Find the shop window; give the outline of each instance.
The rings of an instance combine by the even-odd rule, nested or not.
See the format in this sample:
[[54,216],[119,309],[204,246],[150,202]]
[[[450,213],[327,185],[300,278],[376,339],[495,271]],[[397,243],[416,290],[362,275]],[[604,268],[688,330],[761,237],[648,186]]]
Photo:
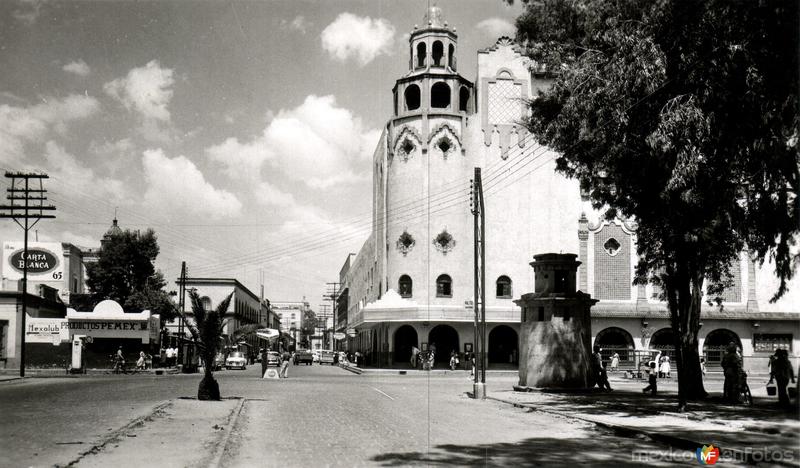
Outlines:
[[446,274],[442,274],[437,278],[436,285],[436,297],[452,297],[452,281],[450,276]]
[[408,298],[412,297],[413,291],[413,283],[411,278],[407,275],[403,275],[399,278],[398,287],[401,297]]
[[446,83],[442,82],[437,82],[432,86],[431,91],[431,107],[436,108],[448,108],[450,105],[450,87]]
[[773,353],[778,349],[785,349],[791,352],[792,348],[792,334],[753,334],[753,350],[756,352],[764,352]]
[[420,88],[416,85],[412,84],[407,87],[404,92],[405,99],[406,103],[406,110],[415,110],[419,108],[421,99],[420,94]]
[[496,298],[512,298],[512,282],[508,276],[503,275],[498,278],[496,282]]

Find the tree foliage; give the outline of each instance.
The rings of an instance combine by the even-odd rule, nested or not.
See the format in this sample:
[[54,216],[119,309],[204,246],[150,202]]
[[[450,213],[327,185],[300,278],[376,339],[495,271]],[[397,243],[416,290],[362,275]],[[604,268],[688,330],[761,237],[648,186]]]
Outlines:
[[653,281],[664,287],[674,329],[678,336],[681,399],[704,396],[696,353],[703,283],[712,295],[719,294],[731,278],[730,267],[744,248],[759,261],[772,260],[781,283],[773,299],[785,293],[799,258],[794,248],[800,223],[797,198],[800,180],[798,165],[798,2],[778,0],[745,1],[737,0],[680,1],[660,0],[545,0],[529,3],[517,21],[518,39],[527,46],[531,58],[546,65],[554,74],[554,85],[531,102],[530,129],[543,143],[562,153],[556,163],[560,172],[578,179],[597,209],[607,209],[606,215],[629,217],[637,222],[637,282]]
[[221,397],[218,384],[213,377],[213,363],[223,343],[223,331],[225,323],[224,318],[233,295],[232,292],[212,310],[206,310],[196,290],[189,290],[189,294],[193,313],[193,317],[186,317],[182,311],[178,311],[196,343],[200,349],[200,354],[204,363],[204,376],[199,385],[198,400],[220,400]]
[[90,290],[92,303],[96,303],[106,299],[112,299],[119,303],[127,310],[137,311],[148,310],[161,315],[162,320],[169,320],[175,317],[175,308],[167,293],[163,289],[166,283],[161,273],[155,269],[154,262],[159,252],[157,238],[153,229],[142,232],[126,230],[119,234],[114,235],[101,247],[97,262],[87,267],[87,284]]

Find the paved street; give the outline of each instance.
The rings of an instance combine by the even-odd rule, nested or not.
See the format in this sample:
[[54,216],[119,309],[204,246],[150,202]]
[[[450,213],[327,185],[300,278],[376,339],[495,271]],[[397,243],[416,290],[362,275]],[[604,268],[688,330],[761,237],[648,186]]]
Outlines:
[[[618,436],[589,423],[492,401],[474,401],[465,395],[473,386],[465,373],[400,375],[387,373],[352,374],[334,366],[291,366],[288,380],[261,380],[258,365],[243,371],[224,371],[217,374],[225,401],[218,403],[179,398],[194,396],[200,375],[145,375],[34,379],[0,384],[0,410],[6,423],[0,427],[0,450],[3,466],[45,466],[75,464],[79,466],[380,466],[417,465],[547,466],[566,463],[585,463],[595,466],[637,466],[642,463],[633,459],[633,452],[666,448],[645,439]],[[508,391],[516,378],[492,376],[489,391]]]

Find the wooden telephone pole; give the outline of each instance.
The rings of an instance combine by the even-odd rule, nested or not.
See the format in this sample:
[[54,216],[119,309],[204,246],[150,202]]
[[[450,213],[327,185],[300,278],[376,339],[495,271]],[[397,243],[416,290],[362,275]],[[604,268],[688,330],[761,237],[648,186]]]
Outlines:
[[[482,189],[481,168],[474,168],[474,178],[471,182],[471,210],[474,221],[474,306],[474,328],[476,360],[476,368],[474,372],[474,387],[473,398],[478,399],[485,399],[485,382],[487,361],[486,347],[485,296],[485,229],[484,202]],[[480,382],[479,377],[480,370]]]
[[[0,206],[0,218],[11,218],[24,230],[22,296],[22,311],[20,325],[20,378],[25,376],[25,343],[27,303],[28,242],[28,232],[42,219],[50,219],[55,218],[55,214],[45,214],[45,211],[55,211],[55,206],[44,204],[47,199],[43,186],[42,179],[50,178],[45,174],[6,172],[5,177],[11,179],[11,187],[7,189],[9,204]],[[30,186],[38,181],[38,189]]]

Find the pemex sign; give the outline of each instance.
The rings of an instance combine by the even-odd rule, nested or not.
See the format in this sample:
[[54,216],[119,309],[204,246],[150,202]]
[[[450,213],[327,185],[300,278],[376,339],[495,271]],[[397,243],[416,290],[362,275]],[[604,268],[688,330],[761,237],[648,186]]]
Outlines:
[[3,267],[2,275],[5,279],[16,280],[22,279],[24,266],[27,265],[29,279],[36,281],[63,281],[63,249],[60,243],[42,243],[34,242],[29,244],[26,252],[22,243],[18,242],[3,242]]

